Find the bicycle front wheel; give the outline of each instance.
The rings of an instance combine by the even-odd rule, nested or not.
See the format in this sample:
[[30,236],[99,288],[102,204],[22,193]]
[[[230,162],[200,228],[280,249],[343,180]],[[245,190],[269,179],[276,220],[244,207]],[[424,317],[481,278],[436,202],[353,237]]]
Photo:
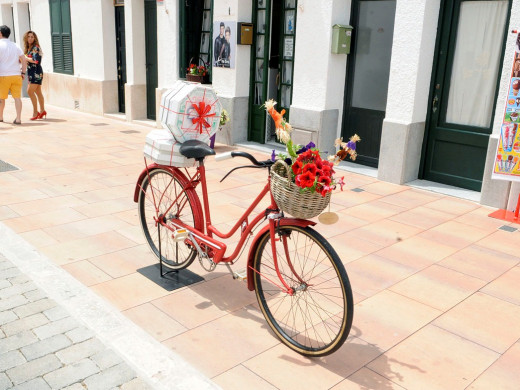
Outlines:
[[[178,270],[188,267],[196,257],[197,251],[186,241],[180,241],[176,242],[173,238],[173,232],[169,227],[177,220],[200,231],[203,225],[198,210],[195,204],[198,200],[196,193],[192,190],[185,190],[181,179],[168,170],[162,169],[151,170],[143,180],[138,202],[139,218],[145,237],[153,253],[159,258],[159,229],[161,244],[161,257],[164,264],[171,269]],[[163,217],[167,226],[161,225],[158,230],[156,222],[157,217]]]
[[[339,257],[326,239],[310,227],[282,226],[276,230],[276,253],[278,268],[275,264],[269,231],[261,238],[254,259],[254,285],[260,307],[269,325],[283,343],[295,351],[306,356],[324,356],[334,352],[344,343],[350,331],[353,317],[353,300],[351,287],[344,267]],[[276,270],[279,271],[286,284],[292,289],[291,293],[285,292]]]

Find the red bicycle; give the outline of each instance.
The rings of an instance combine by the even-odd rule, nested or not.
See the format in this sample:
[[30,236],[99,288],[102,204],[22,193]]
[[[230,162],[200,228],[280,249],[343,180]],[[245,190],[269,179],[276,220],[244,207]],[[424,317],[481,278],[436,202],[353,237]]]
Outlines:
[[[270,192],[270,174],[266,184],[257,197],[228,233],[222,233],[212,226],[204,163],[205,157],[216,153],[203,142],[191,140],[184,143],[180,149],[181,154],[198,162],[195,172],[190,174],[189,170],[154,163],[147,166],[140,175],[135,190],[134,201],[138,202],[140,222],[149,245],[161,263],[161,275],[163,264],[170,272],[187,268],[197,256],[205,269],[212,271],[220,264],[225,264],[229,270],[255,227],[265,221],[269,221],[255,234],[247,259],[247,286],[250,291],[255,291],[261,309],[269,325],[282,342],[295,351],[306,356],[322,356],[330,354],[340,348],[349,334],[353,317],[353,298],[349,279],[340,258],[326,239],[312,228],[316,223],[312,221],[285,217],[276,204]],[[251,154],[244,152],[229,152],[216,156],[216,161],[233,157],[246,157],[253,165],[239,166],[228,172],[222,180],[239,168],[266,168],[269,172],[273,161],[257,161]],[[232,253],[226,257],[227,246],[220,240],[229,238],[241,227],[240,240]],[[249,216],[262,199],[269,194],[270,206],[249,221]],[[203,207],[195,190],[200,184],[202,193]],[[234,273],[234,278],[241,277]]]

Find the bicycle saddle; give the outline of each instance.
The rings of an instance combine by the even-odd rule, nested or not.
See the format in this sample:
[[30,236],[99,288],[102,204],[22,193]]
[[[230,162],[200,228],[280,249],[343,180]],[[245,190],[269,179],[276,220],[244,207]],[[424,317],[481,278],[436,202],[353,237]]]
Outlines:
[[184,156],[188,158],[195,158],[196,160],[200,160],[209,155],[215,155],[215,152],[210,146],[203,142],[198,140],[188,140],[181,145],[180,149],[180,153]]

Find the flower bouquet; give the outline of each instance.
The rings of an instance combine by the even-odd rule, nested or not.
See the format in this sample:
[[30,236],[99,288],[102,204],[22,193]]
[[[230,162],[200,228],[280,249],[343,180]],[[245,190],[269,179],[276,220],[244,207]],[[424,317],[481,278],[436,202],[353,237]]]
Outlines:
[[344,142],[340,139],[336,140],[335,146],[340,148],[335,154],[330,156],[326,159],[322,159],[319,150],[313,142],[303,146],[292,143],[291,135],[292,127],[284,118],[285,110],[277,112],[275,108],[276,102],[272,100],[265,102],[265,109],[274,120],[277,138],[286,145],[287,152],[276,155],[274,150],[271,159],[276,161],[271,170],[271,191],[278,206],[281,210],[296,217],[305,219],[314,217],[320,214],[330,202],[331,192],[339,185],[342,191],[344,176],[338,179],[334,178],[334,166],[347,157],[355,161],[356,156],[356,142],[361,140],[357,135],[352,136],[349,142]]
[[204,65],[197,65],[193,63],[190,63],[189,67],[187,68],[187,72],[186,77],[187,81],[197,82],[202,83],[204,82],[204,78],[208,75],[208,70],[206,66]]

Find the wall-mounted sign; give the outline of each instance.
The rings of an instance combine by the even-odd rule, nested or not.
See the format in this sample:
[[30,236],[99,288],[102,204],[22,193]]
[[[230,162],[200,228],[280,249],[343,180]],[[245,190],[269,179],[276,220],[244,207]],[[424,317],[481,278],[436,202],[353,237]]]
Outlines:
[[290,37],[291,38],[285,38],[284,43],[284,58],[289,58],[293,57],[294,45],[294,38]]
[[520,181],[520,131],[519,127],[520,123],[520,32],[517,37],[509,86],[501,129],[499,141],[492,174],[492,179],[498,179],[514,181]]
[[227,68],[235,68],[235,62],[237,46],[237,22],[231,21],[215,21],[213,28],[213,66]]

